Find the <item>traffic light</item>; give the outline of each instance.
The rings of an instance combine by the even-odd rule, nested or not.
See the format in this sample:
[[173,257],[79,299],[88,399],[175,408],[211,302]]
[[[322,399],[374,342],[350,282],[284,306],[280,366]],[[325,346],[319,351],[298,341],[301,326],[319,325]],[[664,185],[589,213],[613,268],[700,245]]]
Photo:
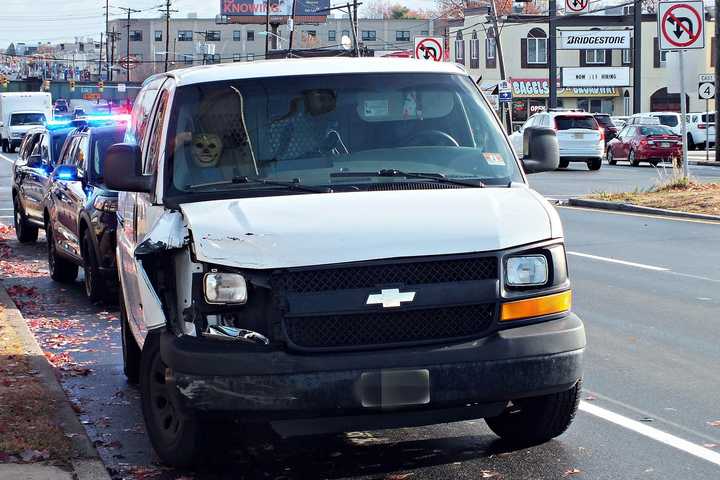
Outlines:
[[97,85],[99,92],[101,92],[101,94],[104,90],[104,81],[102,80],[100,80]]
[[69,82],[70,91],[73,92],[75,91],[76,85],[76,81],[73,79],[72,78]]
[[42,84],[43,91],[47,91],[46,92],[50,90],[50,80],[47,80],[47,79],[43,81],[43,86]]

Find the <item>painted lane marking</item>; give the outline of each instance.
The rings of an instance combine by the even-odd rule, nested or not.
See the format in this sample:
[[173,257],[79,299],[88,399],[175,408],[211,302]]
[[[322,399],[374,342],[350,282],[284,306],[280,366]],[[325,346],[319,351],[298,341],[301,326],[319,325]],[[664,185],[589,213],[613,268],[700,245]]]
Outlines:
[[720,466],[720,453],[711,450],[691,442],[636,421],[598,406],[581,401],[579,406],[579,410],[610,422],[674,448],[685,452],[689,454]]
[[1,158],[11,163],[14,163],[14,160],[10,159],[10,158],[5,156],[1,154],[0,153],[0,158]]
[[567,254],[570,255],[577,256],[585,258],[619,264],[650,270],[657,271],[662,271],[666,272],[670,270],[668,268],[649,265],[626,261],[612,258],[599,256],[577,252],[568,251]]

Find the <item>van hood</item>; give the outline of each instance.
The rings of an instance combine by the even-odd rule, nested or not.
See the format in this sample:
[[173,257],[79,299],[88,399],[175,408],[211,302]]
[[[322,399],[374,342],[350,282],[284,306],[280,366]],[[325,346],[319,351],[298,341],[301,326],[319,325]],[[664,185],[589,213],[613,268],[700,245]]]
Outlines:
[[180,204],[184,222],[190,231],[195,255],[199,261],[241,268],[267,269],[330,264],[377,259],[493,251],[563,236],[557,211],[541,196],[523,184],[512,188],[459,189],[309,194],[222,200]]

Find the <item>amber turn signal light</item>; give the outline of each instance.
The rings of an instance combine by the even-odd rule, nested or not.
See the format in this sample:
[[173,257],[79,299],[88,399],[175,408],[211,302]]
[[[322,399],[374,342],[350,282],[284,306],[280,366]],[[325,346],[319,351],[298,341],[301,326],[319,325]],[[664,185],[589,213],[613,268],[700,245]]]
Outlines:
[[564,312],[570,310],[572,301],[572,292],[569,290],[561,293],[509,302],[502,304],[500,317],[501,321],[517,320],[547,315]]

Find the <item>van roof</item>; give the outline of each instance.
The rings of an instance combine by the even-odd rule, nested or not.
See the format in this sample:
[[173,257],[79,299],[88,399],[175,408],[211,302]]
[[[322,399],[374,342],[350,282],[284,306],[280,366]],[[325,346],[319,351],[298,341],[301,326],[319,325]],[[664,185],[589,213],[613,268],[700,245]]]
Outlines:
[[317,75],[351,73],[429,73],[466,74],[465,70],[455,63],[426,61],[406,58],[363,58],[341,57],[325,57],[319,58],[270,60],[253,62],[244,62],[199,66],[170,71],[167,75],[174,78],[179,86],[192,84],[239,79],[307,75]]

